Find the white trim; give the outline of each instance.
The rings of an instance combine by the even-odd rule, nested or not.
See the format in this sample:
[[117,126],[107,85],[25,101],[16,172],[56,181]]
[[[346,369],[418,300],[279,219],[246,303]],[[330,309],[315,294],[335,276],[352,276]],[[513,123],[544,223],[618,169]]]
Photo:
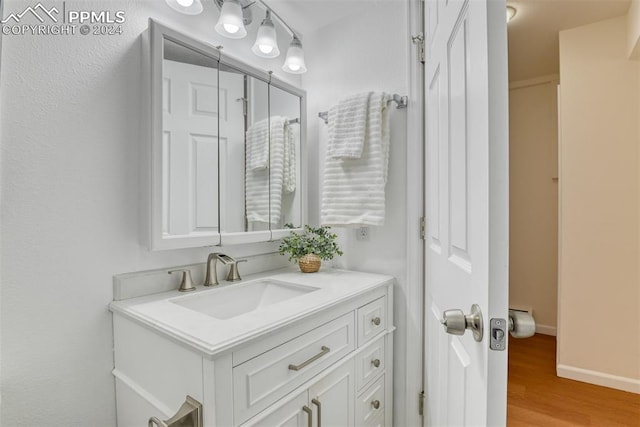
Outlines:
[[552,336],[557,336],[557,328],[554,326],[536,324],[536,328],[535,330],[537,334],[540,334]]
[[[407,110],[406,195],[406,245],[405,310],[395,315],[404,315],[404,339],[394,339],[395,342],[405,342],[404,359],[395,363],[404,365],[404,372],[395,375],[396,391],[395,396],[404,398],[402,405],[395,405],[394,425],[417,426],[423,425],[423,417],[419,415],[419,394],[423,389],[423,366],[424,350],[423,293],[424,280],[423,271],[424,260],[423,251],[423,241],[420,236],[420,219],[423,215],[423,176],[424,172],[423,155],[423,123],[424,119],[423,104],[423,65],[419,62],[415,47],[412,43],[411,36],[422,32],[422,8],[420,0],[410,0],[408,8],[406,38],[408,46],[409,62],[407,77],[409,84],[409,104]],[[398,392],[398,387],[402,387],[402,392]],[[398,352],[396,357],[403,353]]]
[[638,394],[640,394],[640,379],[636,379],[613,375],[601,372],[574,367],[566,365],[557,365],[557,375],[560,377],[592,384],[616,389]]
[[560,78],[558,74],[552,74],[531,79],[511,82],[509,84],[509,90],[519,89],[543,84],[552,83],[558,84]]

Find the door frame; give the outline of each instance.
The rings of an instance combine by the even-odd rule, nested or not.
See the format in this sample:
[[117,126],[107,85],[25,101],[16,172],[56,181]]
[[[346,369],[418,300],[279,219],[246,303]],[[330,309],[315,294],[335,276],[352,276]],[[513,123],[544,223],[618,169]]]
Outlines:
[[418,47],[412,43],[412,36],[424,33],[423,0],[411,0],[408,7],[406,43],[409,61],[407,69],[409,86],[409,106],[407,114],[406,190],[407,194],[406,219],[407,228],[406,249],[406,285],[405,306],[404,314],[404,337],[394,341],[405,343],[404,359],[396,358],[395,377],[399,384],[404,385],[395,389],[394,420],[397,425],[423,426],[423,418],[420,414],[420,395],[423,390],[424,348],[424,241],[421,236],[421,220],[424,216],[424,99],[423,80],[424,68],[418,57]]

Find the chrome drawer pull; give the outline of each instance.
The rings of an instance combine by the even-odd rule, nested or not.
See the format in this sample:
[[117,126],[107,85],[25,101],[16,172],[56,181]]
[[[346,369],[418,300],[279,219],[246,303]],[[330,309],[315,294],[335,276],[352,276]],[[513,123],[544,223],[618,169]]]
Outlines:
[[304,362],[299,365],[295,365],[291,364],[288,367],[289,370],[298,371],[303,368],[317,360],[323,356],[330,352],[330,348],[326,347],[327,346],[322,346],[321,348],[321,352]]
[[380,401],[378,400],[373,400],[371,403],[374,409],[376,409],[376,410],[380,408]]
[[302,409],[303,409],[303,411],[307,413],[308,421],[308,427],[312,427],[313,420],[312,417],[313,413],[311,409],[305,405]]
[[379,359],[375,359],[371,361],[372,364],[375,368],[379,368],[381,363]]
[[375,326],[379,326],[381,322],[381,321],[380,317],[375,317],[374,319],[373,317],[371,321]]

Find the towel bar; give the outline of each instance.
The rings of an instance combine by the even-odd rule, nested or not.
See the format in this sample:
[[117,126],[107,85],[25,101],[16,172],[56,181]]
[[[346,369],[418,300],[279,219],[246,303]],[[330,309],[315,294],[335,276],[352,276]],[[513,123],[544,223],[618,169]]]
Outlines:
[[[397,94],[393,94],[391,99],[387,103],[395,102],[397,107],[395,108],[402,109],[407,108],[408,104],[408,96],[402,96]],[[324,120],[325,124],[328,124],[328,111],[318,112],[318,117]]]

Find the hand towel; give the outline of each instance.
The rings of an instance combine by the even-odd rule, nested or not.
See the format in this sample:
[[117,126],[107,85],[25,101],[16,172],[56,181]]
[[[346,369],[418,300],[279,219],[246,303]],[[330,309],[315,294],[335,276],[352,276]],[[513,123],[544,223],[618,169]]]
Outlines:
[[364,145],[366,132],[366,126],[369,109],[369,103],[372,92],[364,93],[353,95],[342,100],[335,106],[330,109],[328,114],[329,134],[328,153],[332,158],[357,159],[361,157]]
[[385,217],[385,190],[387,175],[390,144],[388,104],[390,96],[383,93],[374,93],[370,96],[364,147],[360,159],[336,159],[327,150],[323,179],[321,210],[321,221],[322,225],[345,226],[384,225]]

